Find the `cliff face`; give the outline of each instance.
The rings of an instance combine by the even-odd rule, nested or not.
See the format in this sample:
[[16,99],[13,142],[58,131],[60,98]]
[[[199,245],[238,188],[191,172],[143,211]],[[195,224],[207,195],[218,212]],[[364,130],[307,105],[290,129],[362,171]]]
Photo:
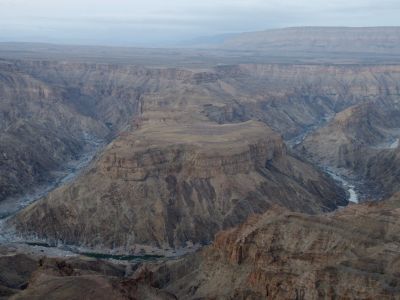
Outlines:
[[7,62],[1,61],[0,66],[0,188],[0,201],[12,196],[20,195],[52,180],[56,177],[55,172],[63,169],[68,162],[76,160],[92,148],[95,142],[108,140],[131,123],[133,117],[139,113],[142,93],[165,88],[179,78],[183,78],[187,72],[175,70],[148,70],[137,67],[75,63],[47,62]]
[[239,226],[218,233],[213,244],[195,253],[177,260],[127,265],[74,257],[63,259],[40,259],[10,252],[10,249],[0,249],[0,265],[13,266],[12,271],[8,268],[0,268],[0,291],[7,296],[14,295],[14,299],[40,299],[46,296],[61,299],[84,297],[90,299],[288,299],[397,299],[400,292],[400,281],[398,253],[400,249],[400,193],[380,203],[369,203],[351,206],[329,214],[311,215],[291,212],[275,205],[266,213],[252,216]]
[[311,134],[297,147],[303,154],[308,156],[313,160],[333,167],[350,169],[359,178],[372,182],[381,193],[387,196],[399,190],[398,175],[400,166],[397,159],[398,143],[400,136],[400,99],[398,95],[393,95],[385,98],[353,106],[341,112],[329,123]]
[[[129,268],[121,264],[114,264],[104,261],[82,257],[58,258],[50,258],[31,256],[15,253],[11,249],[5,248],[0,250],[0,263],[2,267],[0,271],[0,298],[5,299],[75,299],[128,299],[132,300],[139,299],[157,299],[164,300],[177,298],[173,295],[149,286],[149,278],[138,276],[134,278],[127,278]],[[133,268],[138,266],[134,264]]]
[[146,123],[138,130],[126,133],[110,144],[89,171],[73,184],[56,190],[46,198],[22,212],[13,221],[18,231],[52,240],[61,240],[67,243],[93,246],[120,247],[127,251],[139,250],[138,245],[145,244],[160,247],[185,247],[187,242],[204,243],[211,241],[215,232],[242,222],[249,214],[263,212],[273,203],[278,202],[292,210],[314,212],[330,210],[345,203],[332,182],[308,165],[288,155],[282,139],[261,123],[250,121],[244,123],[228,125],[218,125],[206,122],[186,124],[163,123],[159,124]]
[[[139,243],[160,247],[182,247],[189,241],[203,243],[211,241],[216,231],[238,224],[250,214],[264,212],[273,203],[278,203],[292,210],[312,213],[334,209],[339,205],[345,204],[334,183],[307,164],[288,154],[282,141],[270,128],[276,130],[287,138],[294,137],[321,120],[354,105],[363,105],[373,99],[397,93],[400,70],[397,66],[358,67],[289,65],[250,65],[224,66],[205,70],[154,69],[126,66],[33,62],[16,65],[28,73],[54,85],[66,85],[65,90],[76,90],[77,100],[69,94],[69,105],[83,113],[86,107],[93,107],[92,117],[106,124],[112,132],[119,131],[119,137],[107,147],[87,172],[72,184],[56,190],[45,199],[23,211],[13,221],[20,232],[67,243],[123,248],[128,251],[137,251]],[[247,120],[261,120],[267,126]],[[130,113],[119,113],[121,109]]]
[[0,70],[0,188],[0,202],[10,196],[24,192],[40,183],[50,181],[52,177],[51,171],[55,171],[67,161],[77,159],[89,144],[86,137],[96,139],[104,139],[109,131],[105,125],[91,118],[77,114],[75,110],[64,103],[59,90],[33,78],[28,75],[10,71]]
[[331,214],[315,216],[291,213],[276,207],[263,215],[253,217],[237,228],[219,233],[213,244],[192,257],[176,262],[170,262],[160,267],[155,268],[154,284],[176,293],[179,299],[215,298],[220,299],[315,299],[327,298],[348,299],[393,299],[399,296],[400,288],[400,279],[398,271],[399,229],[399,211],[400,195],[398,194],[392,198],[381,203],[352,206]]
[[183,117],[176,114],[193,116],[192,112],[196,111],[196,120],[203,120],[202,115],[221,124],[246,121],[252,119],[262,121],[287,139],[295,137],[311,126],[351,106],[398,94],[400,73],[399,66],[338,66],[304,65],[247,65],[223,66],[201,70],[192,70],[172,68],[148,68],[123,65],[79,63],[75,62],[21,61],[2,61],[0,65],[2,102],[0,107],[1,155],[2,172],[0,177],[1,191],[0,200],[26,191],[52,178],[52,172],[63,167],[66,161],[79,157],[90,144],[88,137],[95,140],[113,136],[132,125],[132,118],[144,112],[152,111],[148,118],[158,120],[175,111],[175,121]]
[[273,129],[283,135],[285,139],[290,139],[300,134],[314,125],[352,106],[373,101],[380,102],[385,105],[384,99],[399,95],[400,70],[399,66],[337,66],[305,65],[254,65],[227,66],[215,68],[220,78],[220,88],[225,94],[224,99],[230,100],[218,106],[213,103],[204,108],[205,113],[212,119],[221,123],[235,121],[242,121],[250,118],[261,120]]

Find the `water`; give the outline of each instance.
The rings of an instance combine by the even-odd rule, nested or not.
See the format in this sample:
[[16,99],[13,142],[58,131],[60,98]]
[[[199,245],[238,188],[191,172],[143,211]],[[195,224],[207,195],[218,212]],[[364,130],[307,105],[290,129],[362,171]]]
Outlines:
[[111,259],[123,261],[132,261],[151,260],[155,260],[163,258],[165,256],[153,255],[116,255],[100,253],[86,252],[80,252],[80,254],[89,257],[100,259]]
[[397,138],[394,142],[389,145],[389,149],[397,149],[399,146],[399,142],[400,140],[398,139]]
[[350,183],[349,182],[346,178],[340,175],[338,171],[333,171],[333,169],[329,168],[325,168],[325,172],[330,175],[333,179],[340,183],[342,186],[347,192],[349,196],[347,201],[354,203],[359,203],[359,198],[360,198],[356,190],[354,185]]
[[87,153],[83,154],[79,160],[75,161],[69,162],[63,171],[58,174],[57,178],[53,181],[38,187],[34,190],[22,196],[16,197],[11,197],[0,202],[0,220],[12,216],[34,202],[44,197],[56,188],[70,182],[79,175],[84,168],[88,166],[98,151],[105,143],[102,141],[92,139],[90,142],[90,149]]
[[22,196],[10,198],[0,202],[0,244],[6,244],[16,242],[21,242],[22,238],[16,235],[14,229],[7,226],[7,220],[32,203],[48,195],[54,189],[70,182],[78,176],[90,163],[100,148],[101,148],[105,145],[104,141],[96,139],[85,134],[84,138],[88,144],[89,150],[78,159],[79,160],[69,162],[63,171],[59,171],[56,179],[53,181],[38,187],[33,191]]
[[17,248],[20,252],[50,256],[51,257],[64,257],[81,255],[99,259],[109,259],[121,261],[132,261],[155,260],[166,257],[159,255],[135,255],[111,254],[94,252],[90,249],[80,248],[64,245],[61,243],[57,244],[49,243],[43,240],[39,239],[33,237],[29,239],[16,234],[15,229],[7,225],[7,220],[27,206],[40,199],[46,196],[53,190],[72,181],[89,165],[100,148],[106,144],[102,141],[96,140],[88,136],[84,137],[90,146],[90,150],[82,156],[79,160],[71,162],[68,165],[62,172],[58,172],[58,178],[52,182],[39,187],[34,191],[20,197],[10,198],[0,202],[0,244],[16,249]]
[[[335,180],[340,183],[340,184],[346,191],[348,195],[348,201],[354,203],[359,203],[360,197],[356,190],[356,187],[348,181],[345,177],[340,175],[340,172],[336,171],[331,168],[323,167],[322,170],[329,175]],[[334,114],[324,116],[318,123],[309,126],[304,129],[302,133],[291,139],[286,142],[290,148],[295,149],[295,147],[301,144],[307,137],[307,136],[334,118]],[[391,144],[392,147],[397,147],[399,142],[397,139],[397,144]]]
[[400,139],[398,138],[394,138],[388,141],[375,146],[371,147],[372,148],[380,150],[385,150],[396,149],[398,148],[400,143]]
[[307,126],[300,134],[291,139],[286,141],[286,142],[289,146],[289,147],[293,148],[300,144],[306,139],[309,134],[315,131],[334,118],[334,114],[327,114],[318,122],[315,124]]

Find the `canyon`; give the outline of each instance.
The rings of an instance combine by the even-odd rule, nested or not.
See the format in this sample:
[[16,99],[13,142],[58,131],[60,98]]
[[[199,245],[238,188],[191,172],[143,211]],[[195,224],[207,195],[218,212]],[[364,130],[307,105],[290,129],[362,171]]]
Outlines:
[[370,203],[350,206],[336,212],[317,216],[313,216],[290,212],[277,206],[264,214],[252,217],[237,228],[221,232],[216,237],[212,246],[208,246],[195,256],[150,267],[148,271],[153,273],[151,285],[174,293],[180,299],[346,299],[397,299],[399,294],[398,254],[399,250],[399,212],[400,194],[396,195],[380,203]]
[[[12,54],[8,49],[25,49],[25,45],[0,44],[0,126],[0,265],[8,266],[0,270],[0,298],[27,299],[67,299],[83,297],[103,299],[397,299],[400,295],[398,274],[400,177],[400,65],[387,57],[398,43],[397,28],[356,30],[309,28],[274,32],[246,34],[232,38],[219,48],[199,51],[202,60],[191,58],[189,50],[176,50],[177,57],[183,52],[182,66],[170,59],[170,49],[163,56],[156,50],[143,50],[143,62],[127,49],[91,49],[100,56],[87,59],[88,49],[79,47],[64,57],[70,46],[54,46],[51,60],[46,44],[27,53],[22,50]],[[295,55],[289,60],[282,56],[272,62],[263,58],[271,50],[261,45],[265,39],[278,47],[282,43]],[[367,47],[357,62],[353,51],[381,41],[382,47]],[[343,49],[345,42],[357,35],[352,51]],[[325,57],[323,61],[311,60],[313,52]],[[377,59],[365,64],[366,53]],[[230,63],[216,63],[220,54]],[[235,58],[223,52],[235,48]],[[248,54],[252,48],[265,54]],[[317,48],[336,50],[338,55]],[[302,37],[303,44],[297,44],[296,36]],[[324,40],[331,35],[338,38]]]

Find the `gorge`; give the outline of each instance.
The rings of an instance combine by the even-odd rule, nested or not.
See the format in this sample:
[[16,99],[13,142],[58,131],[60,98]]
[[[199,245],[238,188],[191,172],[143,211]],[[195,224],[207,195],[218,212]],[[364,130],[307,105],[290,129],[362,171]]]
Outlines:
[[[339,54],[326,54],[323,62],[316,62],[296,48],[291,59],[281,56],[275,61],[238,49],[235,57],[225,48],[233,43],[241,49],[241,36],[217,49],[203,50],[201,59],[189,65],[190,50],[182,50],[182,65],[174,65],[167,50],[164,58],[158,54],[153,64],[147,63],[157,51],[143,50],[143,61],[139,62],[136,51],[96,49],[105,59],[85,58],[85,51],[61,55],[62,46],[55,46],[52,59],[47,58],[48,50],[27,53],[24,45],[13,55],[0,44],[0,101],[0,265],[6,267],[0,269],[0,297],[18,299],[66,299],[85,297],[100,299],[328,299],[396,299],[400,293],[400,275],[398,271],[400,183],[400,66],[384,47],[378,51],[373,47],[366,52],[380,63],[354,62],[354,54],[337,50]],[[216,64],[214,59],[225,52],[228,63]],[[287,39],[294,39],[290,30]]]

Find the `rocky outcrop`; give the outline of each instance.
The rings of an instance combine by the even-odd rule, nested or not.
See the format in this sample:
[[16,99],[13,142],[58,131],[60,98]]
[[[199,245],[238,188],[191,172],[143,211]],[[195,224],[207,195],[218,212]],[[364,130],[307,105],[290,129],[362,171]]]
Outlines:
[[[252,64],[189,70],[176,68],[149,68],[126,65],[47,61],[31,61],[0,61],[2,104],[0,108],[0,131],[2,142],[0,161],[3,171],[0,177],[1,199],[24,192],[53,178],[52,172],[61,168],[66,162],[84,153],[88,144],[87,137],[103,139],[114,136],[119,132],[132,126],[132,118],[142,113],[152,111],[151,119],[166,119],[171,110],[180,111],[181,115],[194,110],[198,112],[195,118],[201,122],[200,114],[220,124],[246,121],[252,119],[262,121],[287,139],[295,137],[311,126],[351,106],[399,93],[399,66],[360,66]],[[174,117],[178,121],[182,116]]]
[[400,225],[400,193],[382,202],[355,205],[327,214],[313,215],[291,212],[275,205],[265,213],[251,216],[240,226],[217,233],[214,243],[200,251],[176,260],[127,264],[117,264],[79,257],[63,259],[29,257],[19,254],[1,253],[0,262],[13,266],[13,273],[5,269],[0,272],[1,292],[6,291],[16,299],[40,299],[45,296],[50,299],[68,299],[82,297],[89,299],[274,299],[397,299],[400,294],[400,280],[398,254],[400,247],[399,229]]
[[[206,243],[211,241],[215,232],[242,222],[250,213],[262,213],[273,203],[279,203],[292,210],[312,213],[336,208],[343,196],[330,180],[304,162],[287,153],[281,140],[267,127],[246,120],[259,119],[287,138],[293,137],[320,120],[353,105],[363,105],[373,99],[379,99],[398,90],[397,77],[400,73],[398,66],[371,66],[251,65],[227,66],[207,70],[151,69],[127,66],[35,62],[17,65],[31,75],[52,84],[67,84],[65,89],[77,90],[78,101],[69,103],[79,111],[84,112],[83,107],[95,107],[96,118],[120,129],[120,135],[104,152],[85,175],[71,185],[58,189],[44,200],[21,213],[15,222],[19,231],[49,239],[92,246],[117,247],[132,251],[138,250],[138,243],[161,247],[183,247],[188,242]],[[128,114],[141,113],[132,119],[118,113],[120,109],[108,104],[116,98],[133,110]],[[131,104],[123,99],[133,99]],[[116,115],[123,116],[119,122]]]
[[396,194],[393,198],[380,203],[351,206],[339,211],[325,215],[313,216],[288,212],[280,208],[275,208],[262,215],[250,217],[241,227],[218,233],[213,244],[192,257],[154,267],[154,284],[176,294],[179,299],[317,299],[396,299],[400,294],[400,276],[398,272],[399,230],[399,212],[400,195]]
[[90,170],[74,183],[56,190],[46,198],[20,213],[12,222],[20,232],[55,241],[60,240],[66,243],[111,248],[123,248],[125,252],[139,250],[138,245],[144,244],[159,247],[183,247],[190,243],[209,243],[216,231],[241,223],[249,214],[265,212],[272,203],[279,203],[293,210],[313,213],[330,210],[346,203],[343,196],[331,181],[308,165],[288,154],[282,140],[266,126],[261,123],[252,121],[238,124],[219,125],[205,122],[185,124],[175,124],[169,121],[160,124],[149,121],[133,132],[126,132],[109,145]]
[[375,101],[382,101],[384,106],[386,98],[395,98],[399,93],[400,68],[396,66],[359,66],[311,65],[275,64],[245,64],[247,65],[225,66],[217,67],[216,71],[220,78],[220,89],[224,94],[220,98],[224,100],[219,103],[210,102],[208,106],[204,107],[204,111],[211,119],[221,123],[228,122],[236,122],[251,119],[261,120],[273,129],[283,135],[286,140],[297,136],[314,125],[319,123],[352,106]]
[[48,85],[26,74],[12,71],[5,71],[0,69],[0,185],[0,201],[12,196],[22,193],[37,186],[37,184],[50,182],[55,176],[52,172],[58,170],[69,161],[75,160],[92,146],[88,138],[96,140],[104,139],[108,135],[109,131],[105,125],[91,118],[77,114],[75,110],[65,105],[58,89]]
[[0,66],[0,188],[0,201],[32,191],[39,185],[44,185],[56,179],[58,172],[65,168],[68,162],[76,160],[93,148],[93,142],[110,140],[121,130],[130,125],[134,116],[140,113],[143,94],[176,85],[176,81],[190,80],[193,76],[192,72],[176,69],[154,70],[132,66],[40,61],[1,61]]
[[109,262],[82,257],[58,258],[38,257],[15,253],[10,249],[5,248],[0,250],[5,253],[0,254],[0,263],[2,267],[0,271],[0,299],[97,299],[158,299],[162,300],[177,299],[174,295],[150,286],[151,277],[146,277],[146,272],[133,277],[128,277],[127,270],[131,268],[139,268],[141,264],[114,264]]
[[5,249],[0,249],[0,299],[7,299],[11,296],[17,293],[26,287],[31,275],[36,270],[38,265],[36,261],[32,258],[22,254],[14,253],[10,253]]
[[398,96],[389,96],[385,98],[353,106],[337,114],[335,118],[325,126],[308,135],[305,139],[297,148],[301,153],[317,163],[337,168],[343,168],[351,171],[354,176],[371,183],[381,195],[388,196],[399,190],[398,175],[400,168],[397,158],[398,144],[400,137],[400,101]]

